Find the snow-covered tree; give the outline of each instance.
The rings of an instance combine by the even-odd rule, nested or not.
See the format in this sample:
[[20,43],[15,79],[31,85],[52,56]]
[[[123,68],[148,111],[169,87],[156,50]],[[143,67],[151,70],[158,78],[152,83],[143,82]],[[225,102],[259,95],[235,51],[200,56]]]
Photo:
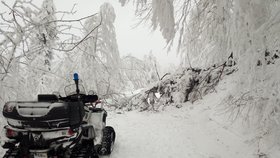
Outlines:
[[[164,35],[166,30],[175,30],[175,36],[163,36],[169,41],[171,41],[177,38],[178,46],[186,66],[201,67],[208,67],[214,64],[224,62],[231,58],[236,62],[239,72],[236,88],[232,90],[232,95],[227,99],[232,101],[229,106],[236,110],[230,110],[237,113],[238,117],[248,120],[254,120],[254,125],[263,131],[275,133],[279,128],[278,123],[280,119],[279,106],[279,99],[280,95],[279,86],[280,85],[278,72],[279,62],[279,35],[280,20],[279,11],[280,13],[279,1],[243,0],[233,0],[229,1],[223,0],[202,0],[198,1],[194,0],[139,0],[135,1],[136,6],[136,13],[145,20],[151,20],[152,26],[165,26],[170,29],[160,29]],[[123,5],[130,0],[119,0]],[[156,12],[157,8],[161,8],[161,15]],[[157,20],[161,18],[167,21]],[[153,18],[159,16],[160,18]],[[170,39],[165,37],[172,37]]]
[[122,58],[122,70],[126,73],[124,73],[127,79],[127,81],[126,82],[131,84],[131,90],[140,89],[140,88],[144,88],[157,81],[159,81],[160,69],[159,65],[155,57],[151,52],[149,55],[145,55],[143,60],[141,60],[137,58],[130,55],[126,56]]
[[93,75],[96,89],[99,93],[104,95],[113,93],[119,89],[121,84],[120,63],[120,58],[116,39],[116,35],[114,25],[115,18],[116,16],[113,7],[108,3],[104,3],[100,8],[100,18],[92,18],[86,21],[85,26],[86,30],[85,31],[86,34],[95,24],[101,22],[100,26],[93,34],[93,38],[92,38],[86,42],[85,51],[89,53],[83,55],[87,58],[92,60],[88,60],[88,65],[92,65],[92,69],[91,71]]
[[[57,90],[58,85],[64,83],[66,76],[64,72],[69,69],[62,69],[55,64],[52,64],[53,60],[60,64],[59,60],[63,60],[65,53],[75,50],[79,46],[86,40],[87,36],[81,37],[72,33],[74,32],[72,28],[77,29],[77,27],[72,27],[72,24],[81,22],[83,20],[95,16],[92,15],[78,19],[64,19],[64,14],[72,14],[74,11],[56,11],[53,1],[44,0],[41,7],[31,0],[29,1],[18,0],[14,1],[9,1],[9,3],[2,1],[0,6],[6,10],[1,10],[0,23],[0,62],[1,94],[1,101],[30,99],[39,93],[46,93]],[[52,80],[56,80],[58,82],[52,82]]]
[[51,72],[51,64],[53,57],[53,50],[51,49],[55,47],[55,41],[57,37],[57,27],[54,21],[56,20],[55,13],[55,8],[52,0],[45,0],[42,4],[41,10],[39,11],[37,16],[33,17],[36,19],[36,24],[34,29],[34,33],[30,43],[31,50],[27,53],[27,60],[28,70],[26,71],[27,81],[26,87],[31,91],[28,94],[50,93],[49,85],[51,85],[52,80],[47,72]]
[[[151,20],[151,25],[154,30],[156,30],[159,26],[160,31],[161,31],[163,36],[166,40],[167,43],[173,42],[172,41],[175,36],[175,23],[174,6],[173,1],[175,0],[135,0],[137,1],[132,1],[136,3],[136,16],[143,18],[142,22],[143,21]],[[119,0],[122,5],[124,5],[130,1],[131,0]]]
[[121,64],[114,25],[115,18],[116,16],[113,7],[108,3],[104,3],[100,8],[100,14],[99,14],[88,19],[84,22],[84,27],[83,34],[88,37],[74,50],[68,53],[65,57],[63,65],[64,65],[66,72],[79,72],[81,75],[87,88],[96,91],[100,95],[106,97],[117,94],[122,90],[125,86],[122,76],[122,72],[120,68]]
[[[5,94],[8,94],[11,99],[20,98],[25,98],[33,94],[38,85],[39,84],[27,84],[32,81],[26,76],[31,75],[31,78],[37,81],[30,72],[42,69],[39,65],[43,65],[47,68],[43,69],[48,72],[50,68],[50,61],[52,58],[52,52],[49,48],[54,45],[54,41],[56,34],[56,28],[55,23],[51,23],[49,22],[55,20],[54,16],[55,10],[52,1],[44,1],[41,9],[35,5],[32,1],[20,1],[15,1],[11,6],[2,1],[1,5],[9,11],[1,13],[1,24],[0,29],[1,49],[1,78],[4,85],[9,85],[9,83],[13,83],[11,86],[15,95],[9,95],[9,91],[6,87],[1,88]],[[30,90],[30,93],[23,93],[25,89]],[[40,80],[45,78],[41,76]],[[38,62],[38,59],[43,61]],[[7,98],[2,100],[7,101]],[[34,73],[38,75],[37,72]]]

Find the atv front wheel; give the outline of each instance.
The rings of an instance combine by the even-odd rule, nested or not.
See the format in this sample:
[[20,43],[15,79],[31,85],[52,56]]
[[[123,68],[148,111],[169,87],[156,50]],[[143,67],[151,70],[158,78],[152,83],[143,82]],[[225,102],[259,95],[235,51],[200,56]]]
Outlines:
[[103,155],[107,155],[111,154],[112,150],[113,151],[115,141],[116,133],[115,135],[115,130],[110,126],[106,126],[103,130],[103,136],[100,150],[100,154]]

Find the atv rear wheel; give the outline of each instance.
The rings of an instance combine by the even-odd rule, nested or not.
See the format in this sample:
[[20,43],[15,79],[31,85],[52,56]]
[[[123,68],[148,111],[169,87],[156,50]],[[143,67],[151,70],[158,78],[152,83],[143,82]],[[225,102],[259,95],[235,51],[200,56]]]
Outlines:
[[15,149],[10,149],[6,151],[5,156],[4,154],[3,158],[15,158],[20,157],[19,154],[19,150],[14,148]]
[[99,149],[99,153],[102,155],[107,155],[111,154],[112,150],[113,151],[115,141],[116,133],[115,135],[115,130],[110,126],[106,126],[103,130],[103,136],[101,146],[101,148]]
[[92,144],[90,140],[89,141],[85,141],[81,144],[77,145],[72,151],[71,153],[71,157],[69,158],[99,158],[99,157],[95,150],[93,146],[93,142]]
[[17,158],[28,157],[28,153],[26,153],[24,154],[23,150],[21,148],[15,147],[14,148],[10,148],[10,149],[6,151],[5,156],[4,154],[3,158]]

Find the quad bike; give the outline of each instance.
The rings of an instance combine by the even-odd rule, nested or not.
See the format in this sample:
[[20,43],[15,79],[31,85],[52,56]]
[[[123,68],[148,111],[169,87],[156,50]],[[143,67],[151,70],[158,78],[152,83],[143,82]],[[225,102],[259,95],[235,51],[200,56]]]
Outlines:
[[116,135],[114,130],[111,126],[106,126],[106,120],[107,112],[102,108],[97,108],[95,107],[98,102],[98,96],[93,94],[86,95],[84,88],[79,82],[78,74],[74,73],[74,78],[75,84],[70,85],[65,87],[66,97],[61,97],[60,95],[48,94],[42,94],[38,95],[38,101],[31,101],[19,102],[21,101],[7,102],[4,106],[3,111],[3,115],[7,120],[7,125],[4,127],[6,135],[6,139],[2,146],[6,151],[4,158],[78,158],[98,158],[98,155],[109,155],[113,149]]

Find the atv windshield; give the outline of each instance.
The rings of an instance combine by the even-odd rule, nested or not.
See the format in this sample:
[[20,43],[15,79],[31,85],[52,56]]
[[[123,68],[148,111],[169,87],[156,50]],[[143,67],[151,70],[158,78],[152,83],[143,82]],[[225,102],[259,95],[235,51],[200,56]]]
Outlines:
[[[76,89],[76,85],[74,84],[70,84],[72,85],[69,85],[64,88],[65,94],[66,96],[70,96],[76,94],[77,94]],[[78,85],[79,87],[80,92],[78,93],[83,94],[85,95],[86,94],[85,87],[84,89],[83,85],[80,84]]]

